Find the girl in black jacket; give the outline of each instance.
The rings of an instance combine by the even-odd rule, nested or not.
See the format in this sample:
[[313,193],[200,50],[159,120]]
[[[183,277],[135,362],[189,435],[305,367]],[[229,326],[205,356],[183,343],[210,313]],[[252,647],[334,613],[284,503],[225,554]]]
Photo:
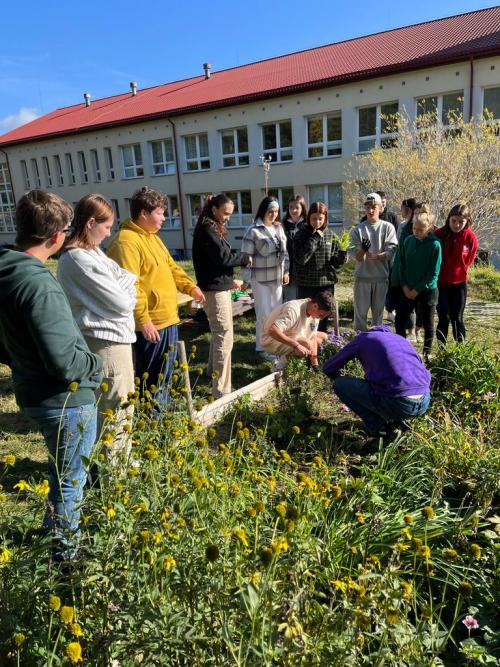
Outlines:
[[234,204],[230,198],[222,193],[207,197],[195,228],[193,240],[193,263],[198,284],[205,294],[206,300],[204,306],[209,322],[212,335],[211,339],[207,372],[212,373],[212,394],[216,398],[231,392],[231,354],[233,343],[233,326],[231,292],[241,287],[242,281],[234,279],[233,266],[248,266],[252,259],[247,255],[232,250],[226,238],[227,226],[234,209]]
[[305,223],[307,216],[307,208],[305,200],[302,195],[295,195],[289,199],[287,210],[283,217],[282,222],[287,241],[287,250],[289,258],[289,283],[283,287],[283,302],[297,299],[296,268],[294,258],[294,238],[301,225]]
[[[328,226],[328,210],[324,202],[315,202],[310,206],[307,218],[307,223],[301,226],[294,238],[294,255],[296,266],[296,276],[299,299],[310,298],[316,295],[320,291],[328,289],[333,293],[337,278],[336,271],[347,261],[347,252],[341,250],[332,231]],[[326,331],[327,323],[327,318],[320,321],[319,330]]]

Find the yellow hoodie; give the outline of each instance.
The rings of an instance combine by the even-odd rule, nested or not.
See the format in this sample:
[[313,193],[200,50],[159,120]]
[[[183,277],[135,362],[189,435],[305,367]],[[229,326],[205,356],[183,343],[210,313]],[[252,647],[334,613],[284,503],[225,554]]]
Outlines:
[[177,290],[188,295],[197,286],[174,261],[165,245],[156,233],[146,231],[129,219],[121,224],[118,232],[112,240],[107,250],[108,256],[115,260],[119,265],[138,276],[137,293],[137,301],[134,313],[136,330],[141,330],[143,325],[151,321],[159,330],[178,322]]

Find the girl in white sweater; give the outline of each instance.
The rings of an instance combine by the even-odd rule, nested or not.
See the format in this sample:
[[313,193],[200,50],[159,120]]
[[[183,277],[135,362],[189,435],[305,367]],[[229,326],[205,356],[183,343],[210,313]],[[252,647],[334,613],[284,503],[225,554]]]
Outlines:
[[98,433],[102,432],[105,411],[109,409],[115,414],[111,425],[114,436],[110,451],[112,461],[120,453],[127,458],[130,448],[130,439],[123,427],[131,417],[133,408],[121,409],[121,404],[135,388],[131,345],[135,340],[133,309],[136,301],[136,276],[122,268],[99,248],[102,241],[110,236],[115,214],[110,203],[99,194],[89,194],[82,198],[76,206],[70,234],[58,263],[58,278],[67,296],[75,319],[82,332],[91,351],[99,355],[103,361],[104,375],[103,384],[97,394],[99,415]]

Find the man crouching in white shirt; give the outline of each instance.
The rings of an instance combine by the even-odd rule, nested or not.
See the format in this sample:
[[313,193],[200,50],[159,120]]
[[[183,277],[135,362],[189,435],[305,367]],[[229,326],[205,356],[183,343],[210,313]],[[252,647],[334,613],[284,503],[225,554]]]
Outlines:
[[336,307],[335,298],[332,292],[325,289],[310,299],[292,300],[278,306],[271,312],[264,324],[262,331],[262,341],[263,349],[269,353],[280,357],[276,363],[274,369],[281,370],[285,367],[290,357],[301,357],[308,358],[311,368],[315,371],[319,371],[318,358],[318,345],[327,340],[327,333],[317,331],[321,319],[332,315]]

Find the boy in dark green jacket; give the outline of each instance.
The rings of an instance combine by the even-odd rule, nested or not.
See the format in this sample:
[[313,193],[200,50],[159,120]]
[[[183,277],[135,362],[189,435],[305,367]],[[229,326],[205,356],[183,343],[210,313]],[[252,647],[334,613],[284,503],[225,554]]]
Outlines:
[[439,240],[431,233],[432,222],[427,213],[419,213],[413,221],[413,234],[406,238],[403,245],[400,249],[400,277],[403,293],[396,310],[395,328],[397,334],[406,337],[406,322],[415,305],[418,304],[425,336],[423,350],[424,357],[428,358],[431,349],[434,336],[434,316],[438,298],[437,281],[441,264],[441,246]]
[[87,474],[82,457],[89,458],[96,438],[96,416],[94,392],[102,378],[100,358],[90,352],[74,320],[63,290],[44,263],[62,247],[73,215],[71,207],[55,194],[34,190],[21,198],[16,211],[17,236],[14,249],[0,248],[0,361],[11,366],[15,397],[23,413],[37,422],[43,433],[49,452],[49,482],[48,509],[43,526],[55,529],[56,541],[54,553],[58,559],[71,558],[75,554],[80,506]]

